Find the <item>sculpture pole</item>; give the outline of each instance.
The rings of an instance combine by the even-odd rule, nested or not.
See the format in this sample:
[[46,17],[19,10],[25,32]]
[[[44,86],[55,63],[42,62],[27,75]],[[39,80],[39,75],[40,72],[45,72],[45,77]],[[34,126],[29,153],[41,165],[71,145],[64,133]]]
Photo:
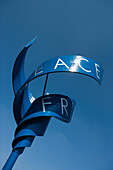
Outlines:
[[13,167],[19,155],[22,154],[25,148],[18,148],[20,149],[12,150],[12,151],[9,157],[4,166],[2,170],[11,170]]
[[[62,72],[79,73],[94,78],[100,85],[102,79],[103,69],[100,64],[89,58],[83,56],[77,55],[62,56],[51,59],[43,63],[31,74],[27,80],[25,79],[24,72],[24,63],[26,54],[30,46],[32,45],[36,38],[34,38],[29,44],[24,47],[17,57],[13,69],[13,73],[12,77],[13,87],[15,97],[13,105],[13,111],[16,123],[17,123],[17,127],[15,131],[14,139],[12,143],[12,148],[13,148],[12,152],[2,170],[11,170],[19,155],[23,153],[24,149],[31,146],[35,136],[43,136],[45,132],[52,116],[64,122],[69,123],[71,120],[75,105],[75,101],[67,96],[59,94],[51,94],[45,95],[45,92],[49,74]],[[30,82],[35,79],[46,74],[46,78],[43,91],[43,95],[37,99],[33,96],[28,87]]]

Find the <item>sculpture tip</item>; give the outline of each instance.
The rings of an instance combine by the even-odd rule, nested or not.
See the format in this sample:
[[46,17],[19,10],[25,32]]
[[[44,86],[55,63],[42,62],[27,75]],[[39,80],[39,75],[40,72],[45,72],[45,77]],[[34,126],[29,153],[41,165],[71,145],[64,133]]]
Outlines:
[[29,42],[25,47],[29,47],[30,46],[34,43],[38,36],[37,36]]

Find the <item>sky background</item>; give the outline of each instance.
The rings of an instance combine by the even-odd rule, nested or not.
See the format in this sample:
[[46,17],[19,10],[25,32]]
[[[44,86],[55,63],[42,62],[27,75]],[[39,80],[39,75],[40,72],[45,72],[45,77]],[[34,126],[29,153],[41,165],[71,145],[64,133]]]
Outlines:
[[[51,58],[58,56],[80,54],[91,58],[100,63],[104,69],[104,73],[101,87],[94,79],[83,75],[63,73],[55,74],[50,74],[46,92],[53,93],[63,94],[73,98],[76,102],[76,106],[73,115],[71,123],[64,123],[52,117],[44,137],[36,137],[31,147],[25,149],[24,153],[18,159],[13,169],[16,170],[113,170],[113,101],[112,103],[113,95],[113,0],[31,0],[0,0],[0,74],[1,78],[0,83],[0,169],[2,168],[9,155],[11,152],[11,145],[13,138],[16,125],[13,115],[13,103],[14,97],[12,85],[12,73],[13,65],[17,55],[24,46],[36,36],[38,35],[38,38],[28,52],[25,65],[26,78],[28,77],[38,65]],[[30,89],[36,97],[42,95],[43,85],[45,77],[44,76],[35,80],[30,85]]]

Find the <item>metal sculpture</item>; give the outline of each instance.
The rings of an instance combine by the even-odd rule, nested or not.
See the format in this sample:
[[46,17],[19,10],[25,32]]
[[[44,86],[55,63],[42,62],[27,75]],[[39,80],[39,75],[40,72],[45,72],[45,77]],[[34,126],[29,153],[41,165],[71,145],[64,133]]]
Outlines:
[[[17,124],[17,127],[15,133],[15,137],[12,143],[12,148],[13,148],[12,152],[3,168],[3,170],[11,170],[16,160],[26,147],[30,147],[36,135],[37,136],[43,136],[47,127],[51,117],[55,117],[60,120],[66,122],[70,122],[74,108],[75,104],[75,101],[67,96],[64,95],[54,94],[45,95],[45,91],[48,78],[49,74],[53,73],[62,72],[78,73],[86,75],[91,77],[98,81],[99,84],[101,84],[102,77],[103,71],[101,65],[93,60],[83,56],[76,55],[62,56],[51,59],[45,62],[38,67],[30,76],[27,80],[25,79],[24,72],[24,64],[25,58],[27,51],[31,45],[32,45],[36,38],[29,43],[29,44],[24,47],[22,51],[18,55],[14,65],[13,72],[13,88],[15,96],[13,107],[14,116]],[[35,99],[31,92],[30,92],[28,87],[30,82],[34,79],[42,75],[46,75],[45,85],[44,86],[43,94],[40,98]]]

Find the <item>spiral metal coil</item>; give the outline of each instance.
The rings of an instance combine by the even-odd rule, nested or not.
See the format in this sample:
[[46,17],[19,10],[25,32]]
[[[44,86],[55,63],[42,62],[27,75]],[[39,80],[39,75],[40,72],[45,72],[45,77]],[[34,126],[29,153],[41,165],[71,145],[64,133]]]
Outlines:
[[[67,123],[71,121],[72,116],[75,104],[75,101],[67,96],[59,94],[51,94],[45,95],[45,91],[48,78],[49,74],[62,72],[77,73],[89,76],[96,80],[100,84],[101,84],[103,72],[103,69],[100,64],[89,58],[82,56],[78,55],[60,56],[56,57],[45,62],[38,66],[26,81],[24,73],[24,67],[25,57],[27,52],[29,48],[33,43],[36,39],[35,37],[29,44],[24,47],[17,57],[13,69],[13,73],[12,77],[13,87],[15,97],[13,105],[13,111],[14,115],[17,125],[15,132],[15,136],[12,145],[13,150],[2,170],[11,170],[17,158],[23,151],[26,147],[30,147],[36,135],[37,136],[43,136],[45,132],[52,116],[58,119]],[[46,75],[46,79],[42,96],[36,99],[35,98],[30,91],[28,87],[30,82],[34,79],[44,75]]]
[[[47,127],[51,117],[56,117],[56,118],[65,122],[70,122],[75,104],[74,100],[73,100],[68,97],[63,95],[55,94],[44,95],[36,99],[34,97],[31,93],[28,88],[29,83],[33,78],[29,81],[29,77],[26,83],[24,72],[24,64],[25,58],[27,51],[34,41],[36,39],[34,39],[26,46],[23,49],[19,54],[15,62],[13,70],[13,86],[15,97],[13,107],[14,116],[17,124],[17,127],[15,133],[15,137],[12,144],[13,150],[18,150],[16,149],[21,148],[30,147],[36,135],[37,136],[43,136]],[[36,75],[36,69],[33,74]]]

